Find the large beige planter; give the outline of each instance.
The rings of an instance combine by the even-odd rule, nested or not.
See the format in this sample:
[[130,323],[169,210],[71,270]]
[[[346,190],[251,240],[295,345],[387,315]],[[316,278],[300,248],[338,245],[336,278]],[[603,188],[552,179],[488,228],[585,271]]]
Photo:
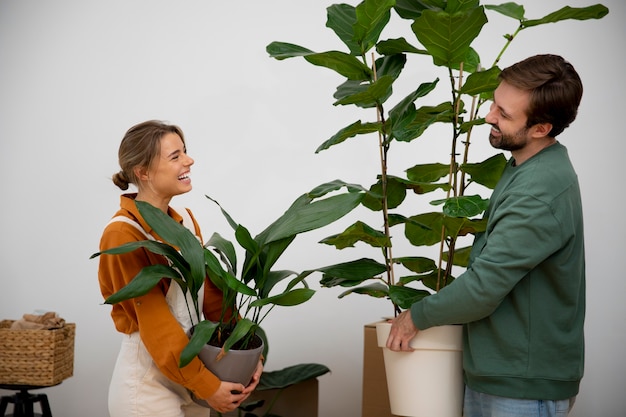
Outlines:
[[461,417],[462,411],[464,386],[462,376],[462,326],[442,326],[420,331],[410,344],[416,350],[412,352],[394,352],[385,347],[391,326],[388,322],[381,322],[376,325],[378,346],[383,348],[383,353],[392,415],[408,417]]

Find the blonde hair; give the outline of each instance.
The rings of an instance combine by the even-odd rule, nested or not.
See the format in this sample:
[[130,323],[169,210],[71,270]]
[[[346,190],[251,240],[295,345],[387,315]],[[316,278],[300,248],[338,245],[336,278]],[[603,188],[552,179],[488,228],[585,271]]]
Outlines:
[[176,133],[185,144],[183,132],[178,126],[167,124],[161,121],[155,120],[150,120],[138,124],[130,128],[124,136],[120,145],[118,153],[118,159],[121,170],[113,175],[112,179],[114,184],[123,190],[127,190],[130,183],[138,185],[138,180],[135,173],[135,168],[149,168],[154,160],[160,154],[160,141],[163,136],[168,133]]

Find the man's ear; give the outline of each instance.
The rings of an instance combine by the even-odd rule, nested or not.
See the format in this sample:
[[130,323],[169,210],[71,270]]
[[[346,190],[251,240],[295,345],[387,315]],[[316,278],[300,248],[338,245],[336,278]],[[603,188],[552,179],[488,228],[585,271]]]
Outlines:
[[539,123],[533,126],[532,127],[532,136],[536,138],[543,138],[548,136],[551,131],[553,127],[551,123]]

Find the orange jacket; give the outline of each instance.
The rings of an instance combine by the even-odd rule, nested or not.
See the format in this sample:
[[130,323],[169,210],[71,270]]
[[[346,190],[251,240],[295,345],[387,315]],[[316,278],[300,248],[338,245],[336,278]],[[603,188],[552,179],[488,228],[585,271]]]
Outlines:
[[[191,390],[198,398],[205,399],[211,396],[219,388],[220,380],[196,357],[185,367],[179,369],[178,362],[181,353],[189,340],[183,329],[171,313],[165,297],[171,281],[165,278],[146,295],[113,305],[111,313],[116,329],[121,333],[130,334],[139,330],[141,339],[156,365],[165,376]],[[102,295],[106,298],[119,290],[132,280],[143,267],[154,264],[167,264],[167,260],[144,249],[140,249],[121,255],[100,255],[98,275]],[[145,236],[131,225],[124,222],[113,222],[106,227],[100,240],[100,251],[112,248],[131,241],[145,240]],[[219,320],[223,294],[207,278],[205,285],[203,311],[206,319],[215,321]],[[134,203],[135,194],[126,194],[121,196],[120,210],[114,216],[126,216],[141,225],[145,231],[157,239],[161,240],[140,215]],[[182,217],[172,209],[168,207],[168,215],[182,224]],[[196,235],[202,238],[197,222],[192,216]]]

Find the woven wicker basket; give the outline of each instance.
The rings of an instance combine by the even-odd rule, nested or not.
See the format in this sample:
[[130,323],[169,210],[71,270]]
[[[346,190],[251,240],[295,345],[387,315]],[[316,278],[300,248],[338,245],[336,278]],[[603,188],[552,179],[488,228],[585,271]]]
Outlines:
[[75,323],[66,323],[63,328],[51,330],[14,330],[10,329],[13,320],[2,320],[0,324],[0,384],[15,385],[50,386],[55,385],[73,375]]

